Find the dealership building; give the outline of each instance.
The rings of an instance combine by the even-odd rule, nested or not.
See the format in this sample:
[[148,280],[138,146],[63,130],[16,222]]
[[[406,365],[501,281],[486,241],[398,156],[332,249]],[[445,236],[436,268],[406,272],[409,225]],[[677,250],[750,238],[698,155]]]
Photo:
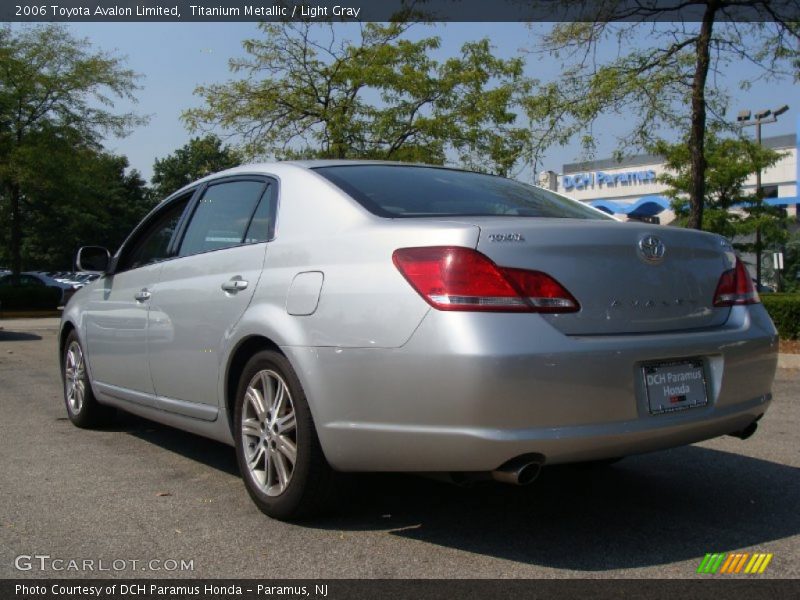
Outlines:
[[[540,184],[620,218],[668,224],[674,220],[675,216],[670,207],[670,201],[664,194],[667,186],[658,182],[659,175],[665,172],[663,158],[655,155],[640,155],[619,159],[607,159],[565,164],[560,173],[549,171],[542,175]],[[773,205],[785,207],[789,215],[797,218],[798,194],[798,138],[796,133],[762,138],[763,145],[785,154],[774,166],[762,172],[762,185],[766,202]],[[746,181],[745,192],[755,193],[756,179],[755,174]]]

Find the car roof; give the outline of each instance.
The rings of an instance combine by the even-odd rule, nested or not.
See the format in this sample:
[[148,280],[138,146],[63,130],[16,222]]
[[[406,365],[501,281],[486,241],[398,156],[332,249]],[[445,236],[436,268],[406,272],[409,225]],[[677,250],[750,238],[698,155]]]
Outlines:
[[434,168],[439,168],[451,170],[465,170],[460,168],[441,165],[433,165],[429,164],[382,160],[335,159],[315,159],[313,160],[305,160],[287,161],[281,164],[294,164],[308,169],[337,166],[353,166],[372,165],[395,166],[410,166]]
[[336,159],[314,159],[312,160],[297,160],[249,163],[211,174],[201,179],[192,182],[170,195],[170,197],[177,195],[190,188],[203,183],[227,176],[251,174],[265,174],[279,176],[291,170],[301,169],[306,171],[320,168],[338,166],[361,166],[372,165],[437,168],[449,170],[466,171],[457,167],[395,161],[374,160]]

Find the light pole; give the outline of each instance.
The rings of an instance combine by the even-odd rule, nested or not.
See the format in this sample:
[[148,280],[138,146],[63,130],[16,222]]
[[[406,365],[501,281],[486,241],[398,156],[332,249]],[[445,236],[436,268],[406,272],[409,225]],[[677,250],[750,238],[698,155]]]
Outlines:
[[[777,122],[777,117],[789,110],[788,105],[784,105],[774,110],[766,109],[755,113],[751,119],[751,110],[741,110],[737,116],[737,121],[740,127],[755,126],[757,144],[761,146],[762,141],[761,134],[761,125]],[[761,274],[762,270],[761,259],[762,250],[760,225],[757,223],[755,232],[756,236],[755,246],[756,252],[756,277],[757,289],[761,289]],[[761,169],[759,165],[756,171],[756,191],[757,205],[761,208],[763,201],[763,191],[761,183]]]

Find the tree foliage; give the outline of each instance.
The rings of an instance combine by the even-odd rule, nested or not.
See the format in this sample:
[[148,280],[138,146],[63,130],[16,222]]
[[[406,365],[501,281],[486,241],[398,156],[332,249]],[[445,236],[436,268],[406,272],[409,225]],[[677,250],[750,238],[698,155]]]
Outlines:
[[38,154],[38,159],[31,157],[30,166],[38,168],[38,177],[25,183],[26,195],[22,252],[23,263],[30,269],[48,269],[71,270],[77,249],[83,245],[100,245],[115,251],[132,229],[154,205],[144,181],[136,170],[129,170],[127,158],[107,153],[98,148],[74,143],[74,140],[62,139],[51,133],[41,143],[46,152]]
[[790,234],[785,246],[784,259],[784,270],[782,274],[784,284],[784,288],[786,292],[800,293],[800,230],[796,230]]
[[223,143],[217,135],[207,135],[203,137],[196,137],[170,155],[162,159],[156,159],[153,169],[154,173],[151,179],[153,193],[156,198],[162,199],[184,186],[196,180],[216,172],[240,165],[243,159],[240,152]]
[[[563,72],[560,80],[542,86],[531,106],[532,117],[543,120],[557,141],[564,143],[580,133],[585,147],[591,151],[595,142],[590,125],[601,115],[616,114],[628,121],[630,131],[619,141],[621,150],[643,148],[655,142],[665,129],[687,132],[690,152],[689,227],[702,228],[706,163],[704,145],[707,126],[728,126],[726,91],[717,86],[715,76],[744,62],[760,68],[759,83],[798,77],[798,46],[800,26],[767,0],[700,0],[685,2],[599,0],[591,7],[597,17],[596,21],[559,23],[542,39],[539,49],[563,61]],[[609,42],[616,46],[616,52],[608,60],[597,57]],[[735,19],[744,10],[761,17],[746,23]],[[694,11],[695,21],[674,22],[689,11]],[[649,43],[632,45],[631,39],[640,39],[646,33]],[[741,82],[743,88],[757,83],[753,80]]]
[[[6,26],[0,28],[0,209],[5,217],[3,237],[7,243],[6,256],[15,274],[22,268],[23,235],[31,229],[24,219],[37,212],[32,207],[43,202],[42,187],[55,186],[66,173],[56,157],[64,156],[65,145],[79,153],[88,148],[94,148],[101,134],[121,135],[141,120],[131,113],[118,114],[113,111],[113,98],[132,98],[136,87],[136,75],[124,66],[121,58],[93,50],[88,41],[74,38],[63,25],[49,25],[19,29]],[[51,173],[55,178],[45,182],[46,173]]]
[[[720,136],[713,132],[708,132],[704,143],[707,166],[704,175],[705,203],[705,216],[703,229],[715,232],[735,240],[735,246],[742,251],[755,253],[758,266],[761,262],[761,254],[765,247],[784,243],[788,237],[787,228],[788,223],[784,209],[766,204],[758,193],[744,191],[745,182],[758,170],[764,170],[775,165],[784,155],[747,139]],[[651,147],[651,151],[665,157],[665,165],[667,172],[659,176],[659,181],[670,186],[665,193],[671,200],[679,224],[685,224],[690,218],[688,198],[693,185],[691,167],[691,151],[687,142],[671,144],[662,141]]]
[[412,41],[405,36],[409,23],[362,24],[358,41],[339,40],[332,25],[261,23],[262,37],[244,41],[247,58],[230,60],[230,69],[243,77],[228,82],[197,87],[196,93],[206,101],[204,107],[187,110],[183,115],[191,130],[215,127],[231,132],[242,141],[247,156],[273,156],[279,158],[364,158],[443,163],[453,155],[464,165],[497,173],[509,173],[515,165],[530,158],[530,135],[526,125],[517,118],[518,109],[534,84],[523,75],[523,60],[495,58],[487,39],[463,45],[460,55],[440,62],[431,56],[441,43],[437,36]]
[[[708,132],[705,141],[707,167],[704,181],[706,192],[705,201],[708,221],[703,228],[731,238],[747,230],[737,226],[744,218],[742,213],[731,212],[735,208],[745,212],[758,201],[755,193],[747,193],[744,189],[746,181],[758,170],[764,170],[775,165],[784,155],[747,139],[721,136],[713,132]],[[658,177],[659,181],[670,187],[663,193],[671,199],[678,218],[684,221],[689,217],[687,198],[692,187],[689,144],[685,141],[675,144],[660,141],[650,147],[650,151],[665,158],[666,172]]]

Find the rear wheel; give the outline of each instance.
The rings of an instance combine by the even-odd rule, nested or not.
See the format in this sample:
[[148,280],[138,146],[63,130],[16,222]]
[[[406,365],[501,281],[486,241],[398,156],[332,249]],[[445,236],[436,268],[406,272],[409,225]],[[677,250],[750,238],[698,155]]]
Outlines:
[[89,380],[84,353],[76,332],[72,331],[68,336],[66,342],[63,364],[64,398],[68,416],[71,422],[75,425],[82,428],[92,428],[106,424],[113,416],[113,409],[98,403],[93,393]]
[[335,497],[336,474],[328,464],[323,454],[305,395],[294,371],[286,358],[278,352],[264,350],[254,355],[246,365],[239,383],[234,418],[237,461],[248,492],[261,511],[272,517],[280,519],[293,519],[312,516],[329,507]]

